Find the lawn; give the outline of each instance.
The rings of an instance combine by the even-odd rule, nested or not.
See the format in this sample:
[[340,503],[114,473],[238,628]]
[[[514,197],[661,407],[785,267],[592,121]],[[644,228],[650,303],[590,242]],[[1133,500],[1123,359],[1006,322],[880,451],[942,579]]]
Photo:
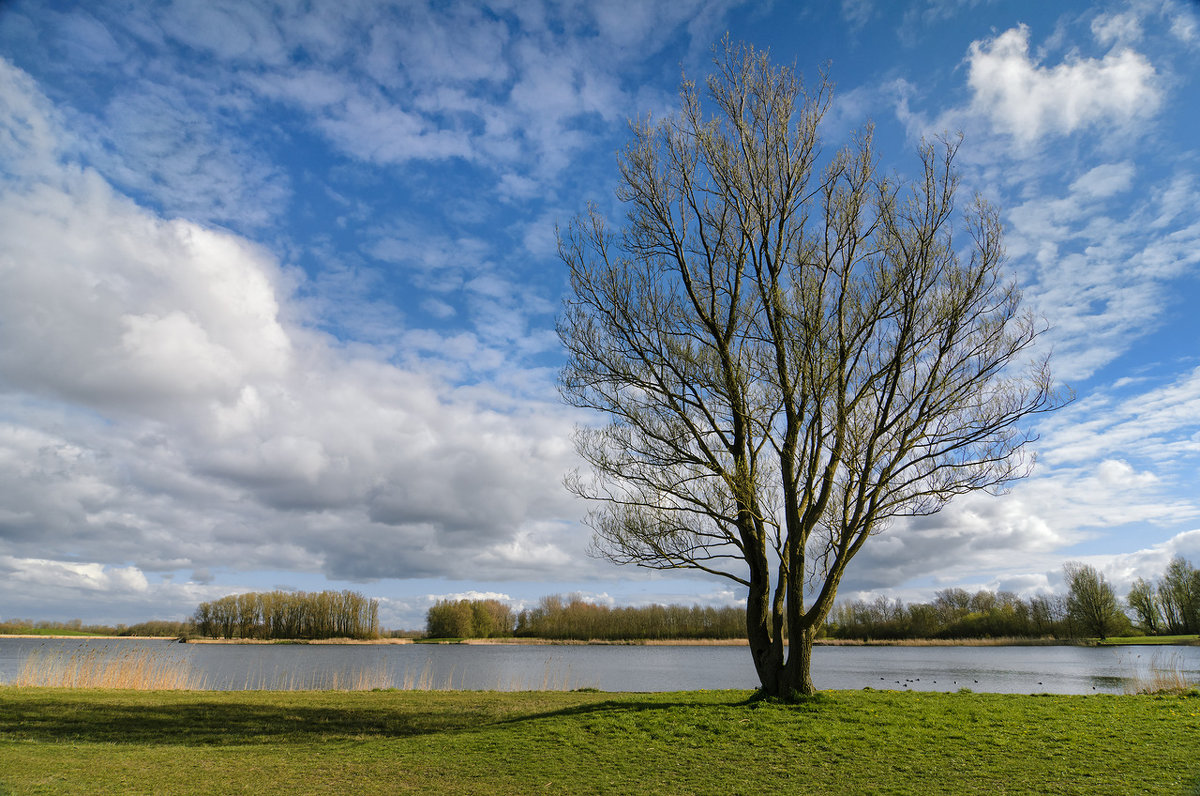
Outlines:
[[826,692],[797,706],[748,701],[749,692],[691,692],[648,694],[557,692],[133,692],[0,687],[0,793],[439,793],[516,794],[535,793],[1087,793],[1200,793],[1200,696],[1022,696],[962,693]]
[[1096,641],[1097,645],[1108,646],[1141,645],[1147,646],[1170,645],[1200,645],[1200,636],[1194,635],[1114,637]]

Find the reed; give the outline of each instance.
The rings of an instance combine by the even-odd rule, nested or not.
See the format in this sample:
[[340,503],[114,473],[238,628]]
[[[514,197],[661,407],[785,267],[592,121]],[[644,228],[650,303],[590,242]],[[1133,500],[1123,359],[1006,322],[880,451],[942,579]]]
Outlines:
[[101,648],[81,648],[73,651],[61,650],[34,650],[25,659],[17,676],[10,684],[15,686],[136,690],[206,690],[206,681],[202,674],[192,669],[189,661],[172,656],[158,650],[127,649],[118,651]]
[[[71,650],[53,649],[34,650],[23,660],[19,673],[8,685],[22,687],[139,690],[340,691],[400,690],[405,691],[463,691],[462,679],[453,667],[441,674],[435,673],[433,661],[426,661],[421,669],[410,668],[397,675],[382,661],[372,666],[321,670],[304,673],[286,670],[248,672],[241,683],[213,683],[187,659],[161,649],[111,649],[94,647]],[[540,675],[535,672],[515,677],[508,683],[496,683],[493,690],[528,691],[567,691],[573,688],[573,677],[569,664],[565,669],[550,657]]]
[[1134,676],[1127,681],[1126,692],[1132,694],[1167,694],[1180,695],[1200,690],[1200,681],[1192,680],[1185,669],[1181,657],[1177,654],[1162,656],[1157,654],[1152,657],[1147,673],[1135,672]]

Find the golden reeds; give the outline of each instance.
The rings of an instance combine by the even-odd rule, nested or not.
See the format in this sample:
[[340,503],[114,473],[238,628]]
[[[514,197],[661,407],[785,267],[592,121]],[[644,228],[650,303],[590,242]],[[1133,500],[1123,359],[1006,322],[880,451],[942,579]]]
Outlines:
[[[23,687],[86,688],[136,690],[199,690],[222,689],[287,691],[360,691],[394,689],[410,691],[435,691],[464,690],[453,666],[442,674],[435,674],[433,660],[426,660],[420,669],[407,669],[400,675],[393,674],[385,661],[367,667],[337,668],[300,673],[284,670],[249,672],[242,683],[212,683],[205,674],[196,670],[188,659],[162,649],[116,649],[101,647],[82,647],[74,649],[41,649],[28,653],[16,677],[7,685]],[[539,679],[535,673],[532,680],[520,675],[507,683],[495,683],[494,690],[568,690],[573,686],[570,665],[564,670],[549,658]]]
[[161,650],[134,649],[114,650],[98,647],[73,650],[34,650],[25,659],[17,676],[10,684],[14,686],[140,690],[204,690],[206,686],[203,675],[193,670],[189,661],[164,654]]
[[1183,694],[1200,688],[1200,682],[1190,680],[1184,669],[1182,660],[1179,655],[1175,654],[1164,657],[1156,654],[1151,658],[1148,673],[1138,672],[1127,681],[1126,692],[1136,694]]

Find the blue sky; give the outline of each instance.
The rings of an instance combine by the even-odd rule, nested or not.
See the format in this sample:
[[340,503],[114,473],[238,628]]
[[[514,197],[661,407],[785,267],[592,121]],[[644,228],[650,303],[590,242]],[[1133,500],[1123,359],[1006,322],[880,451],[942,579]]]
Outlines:
[[1002,207],[1011,272],[1046,321],[1056,376],[1076,392],[1074,404],[1039,421],[1038,469],[1004,496],[969,496],[933,517],[897,524],[870,542],[849,570],[841,594],[926,599],[942,587],[1009,589],[1025,594],[1060,590],[1063,561],[1091,562],[1123,591],[1136,576],[1156,577],[1175,553],[1200,563],[1200,85],[1200,4],[1193,2],[916,2],[740,3],[729,0],[612,3],[146,2],[9,2],[0,5],[0,616],[123,622],[188,616],[198,602],[238,590],[352,588],[379,598],[386,627],[419,627],[430,602],[445,596],[495,595],[520,607],[546,594],[574,592],[609,603],[734,603],[741,596],[724,581],[616,567],[587,556],[582,506],[561,485],[574,462],[571,427],[596,420],[563,406],[553,385],[561,357],[553,328],[567,276],[555,253],[555,230],[593,201],[617,220],[615,152],[628,140],[629,118],[673,112],[681,73],[702,79],[711,68],[711,48],[726,32],[815,77],[826,66],[837,90],[822,136],[831,151],[871,120],[884,167],[902,175],[913,169],[920,137],[961,130],[963,191],[981,193]]

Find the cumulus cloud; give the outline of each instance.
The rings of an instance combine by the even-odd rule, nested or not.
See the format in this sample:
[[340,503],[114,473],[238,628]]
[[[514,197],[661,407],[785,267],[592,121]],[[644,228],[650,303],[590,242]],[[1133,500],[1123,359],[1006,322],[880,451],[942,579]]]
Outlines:
[[[846,589],[851,592],[899,592],[915,581],[929,581],[957,586],[971,583],[992,588],[1002,580],[1015,590],[1036,591],[1045,587],[1044,568],[1057,569],[1062,562],[1062,551],[1087,540],[1125,533],[1122,529],[1153,527],[1167,529],[1200,520],[1200,502],[1171,494],[1170,485],[1150,468],[1140,469],[1123,459],[1096,453],[1077,466],[1043,467],[1035,477],[1016,484],[1010,493],[999,496],[974,494],[958,498],[938,515],[896,521],[865,546],[847,572]],[[1024,578],[1030,581],[1020,589],[1013,587]]]
[[[38,135],[44,142],[40,173],[11,172],[0,193],[0,333],[0,542],[14,559],[81,563],[22,564],[24,576],[128,590],[139,572],[218,568],[293,568],[352,578],[465,574],[482,565],[504,574],[540,572],[577,561],[572,507],[559,481],[572,460],[569,417],[550,394],[499,409],[482,383],[456,389],[424,369],[420,354],[400,366],[370,348],[349,348],[302,322],[306,314],[295,307],[295,281],[269,252],[239,236],[181,219],[165,219],[124,197],[96,172],[54,157],[55,126],[31,83],[10,67],[2,95],[10,107],[27,110],[5,117],[2,137]],[[496,286],[479,292],[510,301]]]
[[113,624],[130,621],[131,617],[181,620],[191,615],[198,603],[221,596],[227,592],[196,583],[152,582],[135,566],[115,566],[0,555],[0,603],[3,607],[2,619],[24,618],[37,620],[49,617],[78,618],[87,623]]
[[1048,135],[1064,135],[1092,126],[1125,127],[1154,115],[1162,103],[1163,95],[1155,69],[1146,57],[1131,49],[1123,48],[1098,59],[1072,58],[1053,66],[1044,66],[1029,54],[1029,29],[1023,25],[1008,30],[993,39],[972,42],[968,56],[968,82],[973,92],[973,108],[1011,135],[1020,144],[1030,144]]

